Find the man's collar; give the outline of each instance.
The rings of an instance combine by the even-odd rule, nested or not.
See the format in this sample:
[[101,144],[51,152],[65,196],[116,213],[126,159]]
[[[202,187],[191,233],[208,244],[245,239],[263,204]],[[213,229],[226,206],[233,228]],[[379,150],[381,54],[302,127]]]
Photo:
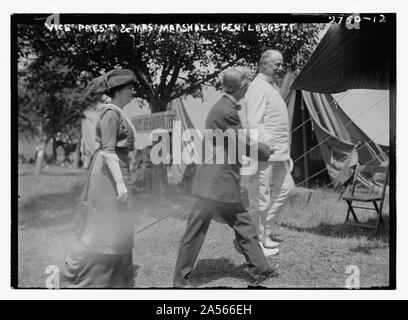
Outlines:
[[279,88],[274,80],[270,77],[262,73],[260,73],[256,76],[260,79],[270,84],[277,90],[279,90]]
[[260,73],[256,76],[259,78],[269,83],[273,82],[273,79],[270,77],[262,73]]
[[223,96],[224,95],[225,96],[233,102],[234,106],[237,106],[238,104],[238,102],[235,98],[235,97],[229,94],[224,92]]

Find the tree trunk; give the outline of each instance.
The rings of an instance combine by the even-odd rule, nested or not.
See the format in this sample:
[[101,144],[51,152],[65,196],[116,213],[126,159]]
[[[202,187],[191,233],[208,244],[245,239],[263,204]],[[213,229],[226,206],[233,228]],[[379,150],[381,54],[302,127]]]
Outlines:
[[46,148],[48,143],[48,137],[41,145],[37,147],[38,149],[36,153],[36,156],[35,175],[37,175],[41,174],[42,165],[44,161],[44,157]]
[[[165,192],[168,186],[167,171],[167,165],[163,164],[159,164],[157,165],[153,164],[152,181],[152,193],[157,194]],[[166,105],[160,101],[153,99],[150,102],[151,109],[152,113],[160,112],[165,111]]]
[[51,161],[52,163],[56,163],[57,159],[57,151],[56,140],[54,136],[52,139],[52,154]]
[[57,159],[57,155],[56,136],[56,126],[57,112],[56,108],[57,108],[56,100],[53,94],[51,92],[50,97],[50,116],[51,120],[52,136],[52,152],[51,163],[55,163]]
[[80,134],[79,139],[75,150],[74,163],[75,168],[79,169],[81,166],[82,165],[81,160],[81,141],[82,137]]

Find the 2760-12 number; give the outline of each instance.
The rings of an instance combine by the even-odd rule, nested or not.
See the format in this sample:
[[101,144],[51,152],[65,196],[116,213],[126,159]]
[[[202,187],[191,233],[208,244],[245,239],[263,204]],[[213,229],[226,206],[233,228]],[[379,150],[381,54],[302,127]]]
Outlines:
[[329,16],[329,23],[336,24],[340,24],[344,21],[346,24],[359,23],[360,23],[362,19],[364,20],[368,20],[375,23],[376,22],[386,22],[386,18],[384,14],[379,14],[378,16],[366,17],[361,17],[357,14],[353,14],[353,15],[347,17],[343,16]]

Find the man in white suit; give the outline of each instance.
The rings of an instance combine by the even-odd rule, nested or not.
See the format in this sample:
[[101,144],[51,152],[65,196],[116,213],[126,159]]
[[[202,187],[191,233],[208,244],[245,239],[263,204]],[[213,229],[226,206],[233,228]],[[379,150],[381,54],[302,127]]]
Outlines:
[[275,254],[279,252],[278,248],[279,243],[270,239],[273,234],[273,220],[275,216],[282,208],[287,201],[291,192],[294,188],[294,182],[290,172],[290,162],[289,137],[290,133],[288,112],[286,104],[280,94],[278,83],[283,74],[283,58],[281,52],[274,50],[267,50],[262,55],[259,62],[259,73],[250,84],[244,99],[243,110],[243,126],[249,129],[258,128],[259,141],[265,143],[276,151],[265,161],[259,161],[256,172],[246,172],[247,178],[247,184],[249,200],[249,212],[254,220],[261,243],[261,247],[270,248],[275,248]]

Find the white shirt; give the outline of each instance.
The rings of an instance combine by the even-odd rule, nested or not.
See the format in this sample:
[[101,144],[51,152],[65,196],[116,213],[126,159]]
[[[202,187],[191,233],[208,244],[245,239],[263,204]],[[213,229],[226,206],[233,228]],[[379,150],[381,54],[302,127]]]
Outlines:
[[243,118],[242,120],[244,128],[251,129],[258,129],[258,133],[259,141],[264,143],[274,149],[274,153],[269,157],[268,161],[284,161],[290,159],[289,140],[289,117],[287,107],[277,88],[272,85],[268,77],[260,72],[255,78],[249,86],[244,99],[243,108]]

